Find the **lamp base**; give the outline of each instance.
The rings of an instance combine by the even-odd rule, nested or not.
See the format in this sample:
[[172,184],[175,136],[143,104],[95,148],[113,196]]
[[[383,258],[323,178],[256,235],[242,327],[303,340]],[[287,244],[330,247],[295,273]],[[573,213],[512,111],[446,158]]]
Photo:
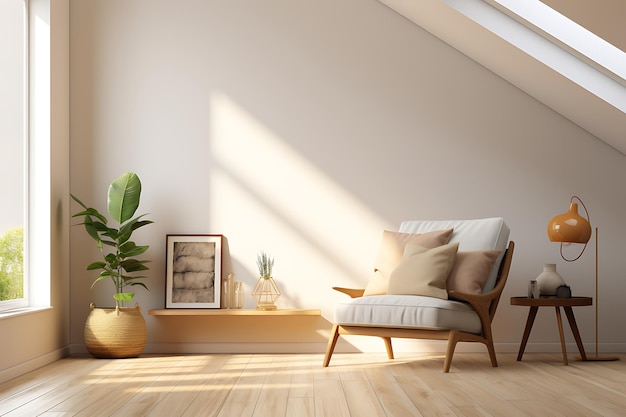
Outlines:
[[586,359],[582,359],[582,357],[578,356],[576,356],[576,360],[583,361],[615,361],[619,360],[619,357],[613,356],[600,356],[597,354],[586,354]]

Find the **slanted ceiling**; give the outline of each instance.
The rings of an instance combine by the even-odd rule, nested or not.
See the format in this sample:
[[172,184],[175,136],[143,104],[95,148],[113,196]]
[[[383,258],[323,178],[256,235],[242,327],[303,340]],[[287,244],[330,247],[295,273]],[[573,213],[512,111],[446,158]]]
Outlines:
[[[620,152],[626,155],[626,113],[615,106],[600,98],[525,52],[514,46],[450,6],[445,0],[378,0],[384,4],[495,73],[578,125]],[[614,45],[622,48],[626,41],[623,37],[626,30],[618,17],[602,21],[602,14],[614,16],[612,12],[598,13],[592,9],[586,14],[584,8],[605,7],[616,7],[615,16],[623,16],[624,7],[621,0],[582,0],[573,6],[570,1],[560,0],[547,0],[543,2],[556,9],[573,20],[587,18],[577,23],[590,30],[602,24],[615,26],[611,29],[604,28],[603,33],[612,38],[608,41]],[[626,86],[616,83],[615,87],[618,94],[626,96]]]

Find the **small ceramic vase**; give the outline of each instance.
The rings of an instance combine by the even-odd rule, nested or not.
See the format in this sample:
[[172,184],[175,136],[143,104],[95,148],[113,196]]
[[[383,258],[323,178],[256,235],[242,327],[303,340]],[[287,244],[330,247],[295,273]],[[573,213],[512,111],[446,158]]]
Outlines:
[[539,286],[540,295],[545,296],[556,295],[556,289],[560,286],[565,284],[563,279],[556,271],[556,264],[544,264],[543,271],[536,279]]

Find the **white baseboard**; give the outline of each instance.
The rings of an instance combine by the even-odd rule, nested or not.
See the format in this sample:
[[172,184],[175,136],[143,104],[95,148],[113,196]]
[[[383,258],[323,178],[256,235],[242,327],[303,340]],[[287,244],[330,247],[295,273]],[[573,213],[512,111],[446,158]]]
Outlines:
[[287,343],[281,342],[279,343],[148,343],[145,348],[144,352],[150,354],[165,354],[169,353],[182,354],[217,353],[269,354],[273,353],[278,354],[285,353],[324,353],[326,348],[326,343]]
[[67,346],[32,359],[6,369],[0,370],[0,383],[5,382],[49,364],[69,355],[70,355],[70,350]]
[[73,344],[69,345],[70,356],[71,355],[76,355],[89,354],[84,344],[80,343],[81,344]]
[[[324,354],[326,349],[326,343],[287,343],[282,342],[278,343],[148,343],[144,351],[147,354],[192,354],[215,353],[259,353],[264,354],[277,353],[315,353]],[[375,337],[364,337],[360,336],[349,338],[341,337],[338,341],[335,349],[335,353],[385,352],[385,347],[383,341]],[[448,341],[400,339],[393,339],[394,351],[398,353],[436,353],[445,354]],[[561,353],[561,343],[555,343],[528,343],[525,353]],[[486,347],[479,343],[458,343],[455,352],[460,353],[481,353],[486,352]],[[621,343],[609,344],[599,344],[599,353],[621,353],[626,352],[626,344]],[[519,342],[512,343],[495,343],[495,349],[497,353],[517,353],[519,349]],[[84,344],[71,344],[69,348],[69,354],[88,354]],[[566,344],[567,353],[578,354],[578,349],[574,342]],[[595,343],[584,344],[586,353],[595,353]]]

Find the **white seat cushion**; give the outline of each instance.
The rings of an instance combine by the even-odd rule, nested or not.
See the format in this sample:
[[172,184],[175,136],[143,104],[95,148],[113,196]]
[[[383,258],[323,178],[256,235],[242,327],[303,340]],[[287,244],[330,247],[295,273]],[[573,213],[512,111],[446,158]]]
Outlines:
[[483,292],[488,292],[494,288],[500,266],[508,241],[510,230],[501,217],[493,218],[466,220],[423,221],[419,220],[403,221],[400,226],[399,232],[406,233],[424,233],[436,230],[454,229],[448,243],[459,242],[459,251],[470,251],[499,250],[501,252],[492,267],[488,278],[483,288]]
[[453,329],[476,334],[481,333],[481,324],[477,313],[466,303],[432,297],[408,295],[379,295],[350,299],[336,304],[335,313],[335,323],[341,325],[349,325],[375,327],[408,328],[438,329],[442,330]]

